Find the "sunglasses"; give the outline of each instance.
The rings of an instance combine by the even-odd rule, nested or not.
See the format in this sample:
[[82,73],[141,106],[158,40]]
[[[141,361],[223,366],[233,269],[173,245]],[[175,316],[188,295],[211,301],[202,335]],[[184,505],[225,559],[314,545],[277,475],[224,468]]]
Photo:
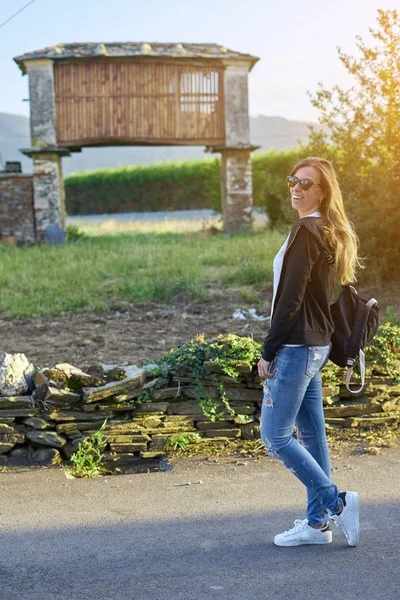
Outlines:
[[309,190],[313,185],[322,187],[320,186],[322,185],[314,183],[311,179],[301,179],[301,181],[298,177],[294,176],[288,176],[287,179],[288,186],[291,188],[295,187],[297,183],[299,183],[302,190],[305,191]]

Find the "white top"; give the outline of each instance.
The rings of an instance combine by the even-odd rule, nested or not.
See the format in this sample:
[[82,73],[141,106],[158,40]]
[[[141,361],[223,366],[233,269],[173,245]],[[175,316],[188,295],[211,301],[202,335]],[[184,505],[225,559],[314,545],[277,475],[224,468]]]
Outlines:
[[[283,258],[286,251],[290,234],[290,232],[274,259],[273,264],[273,296],[271,308],[271,323],[272,318],[274,303],[280,279],[282,268],[283,262]],[[321,212],[316,211],[306,217],[321,217]],[[295,347],[305,345],[303,344],[282,344],[285,346],[290,346]]]

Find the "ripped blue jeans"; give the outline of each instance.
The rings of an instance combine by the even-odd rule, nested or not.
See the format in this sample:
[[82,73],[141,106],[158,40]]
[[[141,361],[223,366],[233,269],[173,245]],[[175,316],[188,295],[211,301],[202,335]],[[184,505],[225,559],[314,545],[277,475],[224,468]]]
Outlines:
[[[338,488],[330,479],[330,459],[326,436],[323,409],[321,372],[327,361],[330,352],[331,344],[324,346],[301,346],[295,347],[281,346],[270,366],[271,374],[276,370],[276,374],[270,379],[265,379],[260,424],[260,436],[268,450],[269,456],[277,457],[307,487],[307,519],[311,525],[317,526],[327,523],[330,513],[336,513],[341,505]],[[293,436],[293,427],[296,427],[297,439]]]

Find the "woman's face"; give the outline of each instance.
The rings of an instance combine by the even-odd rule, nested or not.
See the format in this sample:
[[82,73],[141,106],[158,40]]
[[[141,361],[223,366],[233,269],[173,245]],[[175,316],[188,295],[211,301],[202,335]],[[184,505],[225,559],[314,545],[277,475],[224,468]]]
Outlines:
[[302,190],[299,181],[294,187],[290,189],[292,203],[292,207],[298,211],[300,218],[304,217],[311,214],[315,211],[320,210],[321,206],[320,200],[323,198],[323,193],[321,185],[321,174],[319,170],[311,166],[302,166],[293,174],[300,180],[307,179],[312,181],[314,184],[307,190]]

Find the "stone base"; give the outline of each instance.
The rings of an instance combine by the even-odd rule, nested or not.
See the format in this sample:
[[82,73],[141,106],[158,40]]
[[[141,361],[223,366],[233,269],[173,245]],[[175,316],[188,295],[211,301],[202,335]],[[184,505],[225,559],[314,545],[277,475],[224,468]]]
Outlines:
[[227,149],[221,151],[222,155],[221,168],[221,197],[224,227],[224,232],[229,234],[244,231],[248,231],[252,229],[252,172],[250,154],[250,150],[246,149]]

